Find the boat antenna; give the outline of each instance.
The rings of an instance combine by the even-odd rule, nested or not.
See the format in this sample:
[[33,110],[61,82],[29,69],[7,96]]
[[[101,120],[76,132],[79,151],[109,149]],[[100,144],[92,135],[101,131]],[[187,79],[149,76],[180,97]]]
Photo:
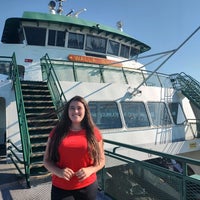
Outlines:
[[84,8],[80,10],[75,13],[74,12],[74,17],[78,18],[79,14],[82,14],[80,13],[84,12],[88,10],[85,8]]
[[71,16],[74,11],[74,8],[73,10],[72,8],[70,12],[65,15],[67,16]]
[[66,0],[55,0],[60,4],[58,6],[57,13],[61,15],[63,12],[63,7],[62,3]]
[[118,31],[119,29],[122,33],[123,31],[123,22],[122,21],[118,21],[116,25],[117,25]]
[[[57,0],[53,1],[54,0],[50,1],[48,5],[49,7],[50,13],[52,14],[56,14],[56,13],[60,15],[63,13],[63,7],[62,3],[66,0]],[[59,9],[55,10],[56,4],[57,1],[58,3],[58,8]]]
[[52,14],[56,14],[55,7],[56,5],[55,1],[50,1],[48,5],[49,7],[50,13]]

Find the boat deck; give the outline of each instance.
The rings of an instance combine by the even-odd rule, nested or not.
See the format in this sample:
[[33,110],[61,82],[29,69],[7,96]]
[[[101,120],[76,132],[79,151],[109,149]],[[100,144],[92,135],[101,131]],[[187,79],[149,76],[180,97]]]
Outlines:
[[[0,157],[0,200],[50,200],[51,182],[51,178],[48,174],[48,176],[38,177],[31,178],[31,188],[27,188],[27,186],[25,180],[20,177],[18,172],[15,167],[12,163],[7,163],[7,162],[6,158]],[[97,200],[110,200],[110,198],[106,197],[103,193],[99,192]]]
[[[19,174],[14,165],[9,160],[4,157],[0,157],[0,200],[50,200],[51,182],[51,177],[50,175],[46,175],[42,177],[31,177],[31,188],[27,188],[26,182]],[[195,159],[195,160],[199,160],[200,155],[200,151],[196,151],[198,152],[193,152],[187,153],[182,156],[184,156]],[[105,195],[104,194],[104,193],[99,191],[97,200],[111,200],[110,198]],[[192,166],[195,173],[200,175],[200,167],[196,166]]]

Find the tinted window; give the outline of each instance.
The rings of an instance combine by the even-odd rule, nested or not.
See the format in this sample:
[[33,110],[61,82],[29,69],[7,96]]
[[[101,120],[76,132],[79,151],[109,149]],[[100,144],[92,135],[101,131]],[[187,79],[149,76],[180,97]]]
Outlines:
[[63,31],[57,31],[56,45],[57,46],[64,47],[65,45],[65,32]]
[[163,102],[150,102],[147,104],[150,112],[153,124],[153,125],[157,126],[161,126],[170,125],[172,123],[166,106]]
[[33,45],[44,46],[45,44],[46,33],[46,29],[45,28],[33,27],[24,27],[27,41],[28,46],[29,45]]
[[128,128],[139,127],[151,126],[150,125],[150,124],[145,107],[143,103],[141,102],[121,102],[122,110],[123,112],[126,125]]
[[118,56],[119,50],[119,46],[120,46],[118,42],[113,41],[109,40],[108,45],[107,53]]
[[48,45],[57,46],[64,47],[65,45],[65,33],[66,32],[62,31],[49,30],[48,41]]
[[131,48],[130,57],[132,57],[139,54],[139,50],[135,48],[131,47],[133,48]]
[[121,45],[120,56],[122,57],[129,58],[129,53],[130,47],[125,45]]
[[55,44],[56,31],[52,30],[49,30],[48,39],[48,45],[50,45],[54,46]]
[[106,129],[121,128],[122,126],[121,120],[118,108],[116,103],[114,102],[89,102],[89,105],[93,119],[96,125],[101,129]]
[[86,46],[85,49],[89,51],[104,53],[106,52],[106,40],[105,38],[95,37],[97,36],[92,36],[88,35],[87,38],[86,42]]
[[69,33],[68,38],[68,48],[70,48],[83,49],[84,43],[84,35],[82,34],[73,33]]
[[180,104],[178,103],[170,103],[168,104],[173,120],[175,124],[180,124],[184,123],[186,119],[184,113]]

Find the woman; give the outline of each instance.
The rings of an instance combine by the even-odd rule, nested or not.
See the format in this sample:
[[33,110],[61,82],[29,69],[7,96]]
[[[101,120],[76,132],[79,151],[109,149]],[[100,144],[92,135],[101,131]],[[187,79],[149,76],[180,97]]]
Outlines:
[[94,124],[89,109],[88,105],[84,99],[80,96],[76,96],[66,103],[61,119],[55,128],[51,132],[48,139],[44,159],[44,165],[52,174],[52,181],[51,200],[95,200],[96,198],[98,186],[97,183],[96,172],[103,168],[105,164],[105,157],[104,153],[102,136],[98,128]]

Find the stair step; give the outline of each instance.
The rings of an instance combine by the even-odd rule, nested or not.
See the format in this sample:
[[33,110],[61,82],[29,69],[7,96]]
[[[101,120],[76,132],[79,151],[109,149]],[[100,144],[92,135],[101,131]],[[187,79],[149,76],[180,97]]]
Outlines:
[[46,82],[38,82],[37,84],[33,83],[21,82],[21,84],[22,88],[26,89],[27,88],[37,89],[42,88],[47,89],[48,87]]
[[30,95],[28,96],[24,96],[23,98],[24,102],[29,101],[35,102],[40,101],[46,102],[47,100],[47,102],[52,101],[51,96],[47,96],[37,95],[39,96],[34,95]]
[[47,90],[37,90],[25,89],[27,90],[22,89],[22,94],[26,96],[27,95],[49,95],[49,91]]
[[30,124],[31,128],[32,126],[36,126],[36,124],[39,128],[41,124],[41,126],[47,125],[45,126],[51,126],[57,124],[58,120],[57,118],[50,118],[45,121],[40,119],[43,119],[41,118],[36,118],[38,119],[32,118],[27,120],[29,126]]
[[39,143],[46,143],[48,139],[49,134],[48,136],[47,134],[45,138],[44,136],[42,137],[32,138],[30,134],[30,140],[32,145]]
[[31,144],[33,149],[34,146],[34,148],[46,146],[46,142],[42,142],[44,143],[39,143]]
[[47,82],[39,81],[23,80],[21,80],[21,85],[33,85],[37,86],[38,85],[42,85],[47,86]]
[[29,100],[31,99],[27,100],[24,100],[25,107],[31,105],[43,105],[47,106],[52,105],[53,107],[53,103],[52,100],[48,99],[50,100],[41,101],[43,100],[36,100],[38,99],[34,100]]
[[55,110],[55,109],[52,105],[52,107],[47,108],[49,107],[34,107],[36,108],[32,107],[26,107],[25,110],[27,112],[36,113],[40,112],[38,113],[45,112],[47,113],[50,112],[48,113],[56,111]]
[[48,119],[43,119],[38,117],[36,120],[36,118],[34,119],[30,119],[26,120],[29,121],[27,122],[31,124],[34,123],[32,124],[39,123],[48,123],[51,122],[49,123],[56,122],[59,120],[56,118],[50,119],[52,118]]
[[26,84],[22,84],[22,87],[21,87],[23,91],[49,91],[48,86],[46,85],[39,85],[29,84],[31,85]]
[[26,115],[29,119],[33,119],[37,118],[41,119],[39,118],[57,118],[57,114],[54,110],[54,112],[50,111],[52,112],[47,112],[33,113],[26,113]]
[[41,152],[33,153],[32,153],[30,157],[33,158],[43,157],[44,155],[44,151]]
[[47,122],[45,123],[33,123],[35,124],[31,123],[28,123],[29,130],[34,130],[31,128],[35,128],[36,127],[37,128],[38,126],[38,130],[40,128],[50,127],[54,127],[57,123],[58,122],[48,122],[50,123]]
[[39,127],[39,125],[37,128],[33,128],[33,127],[29,129],[29,133],[33,134],[31,135],[38,134],[45,134],[50,132],[55,126],[54,125],[51,125],[47,126],[43,126]]
[[33,130],[46,129],[53,129],[54,127],[54,125],[49,125],[51,126],[46,126],[42,127],[44,126],[38,127],[30,127],[29,130]]
[[45,143],[41,143],[31,144],[31,148],[33,153],[40,152],[44,152],[46,148],[46,141]]
[[34,135],[30,135],[30,139],[32,140],[33,139],[37,139],[48,138],[49,134],[47,133],[45,134],[40,134]]
[[44,157],[43,155],[44,155],[44,152],[42,156],[38,157],[31,157],[30,160],[31,163],[40,162],[42,162]]
[[26,107],[26,108],[31,109],[35,108],[40,109],[45,109],[43,108],[48,109],[53,109],[51,108],[55,109],[54,105],[52,105],[46,106],[42,104],[43,105],[39,104],[34,104],[36,105],[32,104],[27,106]]
[[49,93],[47,94],[33,94],[35,95],[29,94],[23,94],[23,98],[25,99],[29,99],[34,101],[36,99],[41,99],[39,100],[46,98],[47,99],[51,99],[51,95]]

